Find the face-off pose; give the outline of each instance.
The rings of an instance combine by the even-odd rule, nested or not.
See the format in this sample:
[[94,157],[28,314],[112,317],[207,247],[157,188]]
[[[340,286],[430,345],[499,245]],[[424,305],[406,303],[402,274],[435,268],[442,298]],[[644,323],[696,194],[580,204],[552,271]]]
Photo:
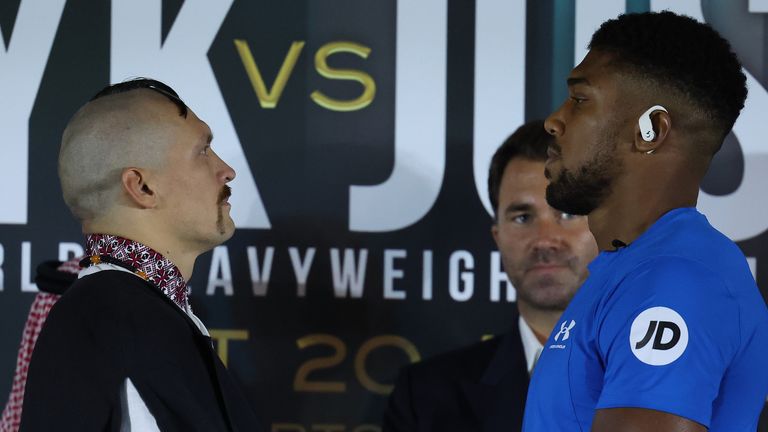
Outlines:
[[570,213],[586,215],[601,252],[589,266],[590,275],[558,322],[545,347],[531,382],[524,423],[525,431],[704,431],[754,431],[768,388],[768,312],[740,248],[711,226],[705,217],[695,210],[700,182],[743,107],[747,92],[740,63],[727,42],[706,24],[668,12],[624,15],[603,24],[593,36],[588,55],[568,76],[569,99],[545,121],[545,129],[555,137],[545,169],[551,183],[546,192],[551,206]]
[[587,275],[586,265],[598,254],[595,241],[588,229],[586,218],[558,211],[547,204],[545,194],[548,182],[543,175],[548,146],[554,139],[543,130],[543,121],[539,120],[524,124],[498,148],[491,162],[488,181],[489,196],[495,212],[492,234],[500,252],[505,270],[517,293],[517,304],[510,307],[511,329],[502,336],[432,358],[402,370],[384,417],[383,428],[384,432],[505,431],[520,431],[530,373],[546,339],[565,308]]
[[106,87],[72,117],[64,133],[59,158],[59,173],[65,202],[80,221],[86,236],[86,255],[79,278],[55,304],[39,336],[30,365],[20,430],[32,431],[55,430],[182,430],[187,431],[262,430],[247,403],[213,349],[206,328],[189,307],[187,283],[197,256],[230,238],[235,230],[227,200],[235,172],[212,151],[212,131],[182,101],[173,89],[156,80],[138,79]]

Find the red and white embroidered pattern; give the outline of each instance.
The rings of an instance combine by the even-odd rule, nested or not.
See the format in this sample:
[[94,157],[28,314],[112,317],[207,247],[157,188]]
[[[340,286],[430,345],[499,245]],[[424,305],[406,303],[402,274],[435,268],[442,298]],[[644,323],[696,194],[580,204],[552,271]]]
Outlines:
[[190,310],[189,303],[189,289],[179,269],[173,263],[158,252],[149,247],[138,242],[113,235],[105,234],[88,234],[86,238],[86,254],[91,256],[106,255],[123,263],[142,273],[150,281],[181,308],[185,311]]
[[[23,332],[20,346],[17,357],[16,368],[10,395],[0,420],[0,432],[17,432],[20,424],[24,394],[30,359],[37,339],[51,309],[61,296],[53,293],[40,292],[36,296],[31,306]],[[58,271],[76,274],[80,271],[79,263],[80,256],[58,266]]]

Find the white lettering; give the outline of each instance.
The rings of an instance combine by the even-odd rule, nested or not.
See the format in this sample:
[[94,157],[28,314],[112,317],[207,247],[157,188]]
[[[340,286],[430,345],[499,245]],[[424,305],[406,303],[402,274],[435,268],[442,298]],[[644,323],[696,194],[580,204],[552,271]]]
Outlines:
[[[461,271],[460,264],[464,264],[465,269],[472,270],[474,267],[474,259],[470,252],[464,250],[460,250],[452,253],[449,260],[449,291],[452,298],[457,301],[467,301],[472,297],[474,289],[474,274],[470,271]],[[460,277],[461,283],[459,281]]]
[[203,0],[188,0],[184,2],[164,43],[161,38],[161,2],[154,0],[112,0],[111,79],[114,83],[130,77],[147,76],[161,80],[174,87],[200,118],[208,123],[216,136],[215,147],[219,156],[234,168],[237,173],[236,179],[232,182],[233,194],[230,200],[232,204],[231,214],[239,228],[270,228],[270,223],[252,174],[209,61],[207,53],[234,0],[207,1]]
[[226,246],[218,246],[213,249],[206,292],[207,296],[215,294],[217,288],[222,288],[226,296],[233,296],[233,287],[229,255],[228,250]]
[[386,249],[384,252],[384,299],[397,299],[401,300],[406,298],[406,292],[402,290],[395,290],[394,285],[394,279],[399,279],[403,278],[404,273],[402,269],[394,269],[394,260],[400,258],[406,258],[407,254],[406,250],[398,249],[394,250]]
[[750,13],[768,13],[768,0],[749,0],[748,9]]
[[516,291],[508,278],[507,274],[502,267],[501,262],[501,257],[499,251],[493,251],[491,254],[491,269],[490,278],[491,282],[490,293],[490,299],[494,302],[499,302],[501,298],[501,289],[500,285],[504,283],[507,302],[514,302],[516,298]]
[[294,247],[289,247],[289,253],[293,269],[297,283],[297,297],[306,297],[306,285],[309,272],[315,255],[316,250],[313,246],[307,249],[304,259],[301,258],[298,248]]
[[382,232],[400,229],[416,223],[431,209],[439,194],[444,176],[446,143],[445,138],[447,55],[447,0],[398,0],[396,30],[395,122],[394,167],[387,182],[371,186],[350,186],[349,226],[351,231]]
[[352,249],[345,249],[344,254],[343,263],[341,263],[339,249],[333,247],[330,252],[334,290],[336,298],[361,298],[363,294],[364,282],[366,270],[368,251],[367,249],[361,249],[356,263],[355,258],[355,251]]
[[80,244],[72,242],[59,242],[58,259],[60,261],[65,262],[77,257],[82,257],[84,254],[84,249]]
[[498,147],[514,129],[524,122],[525,82],[526,10],[526,2],[522,0],[502,0],[500,1],[477,1],[476,6],[475,64],[474,129],[473,163],[475,184],[479,197],[489,214],[494,215],[487,192],[487,175],[492,156]]
[[265,250],[263,265],[260,266],[258,260],[258,253],[256,247],[247,247],[247,254],[252,285],[253,294],[257,296],[266,296],[270,278],[274,252],[274,247],[267,247]]
[[31,242],[25,240],[21,245],[21,292],[39,292],[36,283],[31,281]]
[[0,150],[4,156],[0,160],[0,183],[15,186],[4,189],[3,204],[0,208],[0,224],[26,224],[28,220],[28,184],[29,120],[65,4],[65,0],[22,0],[19,6],[12,35],[7,47],[0,36],[0,68],[2,75],[0,82],[0,92],[3,96],[3,101],[0,105],[0,128],[5,136],[0,143]]
[[425,300],[431,300],[433,296],[433,250],[423,250],[422,281],[422,298]]

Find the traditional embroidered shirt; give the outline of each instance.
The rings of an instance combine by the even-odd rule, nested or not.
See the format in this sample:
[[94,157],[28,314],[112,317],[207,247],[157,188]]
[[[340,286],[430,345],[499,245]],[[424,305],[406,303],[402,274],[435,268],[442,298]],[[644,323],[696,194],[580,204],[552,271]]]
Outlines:
[[159,289],[183,310],[191,312],[189,301],[189,288],[179,269],[169,259],[165,258],[162,254],[139,242],[114,235],[93,233],[86,236],[86,254],[91,256],[91,264],[97,264],[105,262],[126,267],[142,278],[149,281]]

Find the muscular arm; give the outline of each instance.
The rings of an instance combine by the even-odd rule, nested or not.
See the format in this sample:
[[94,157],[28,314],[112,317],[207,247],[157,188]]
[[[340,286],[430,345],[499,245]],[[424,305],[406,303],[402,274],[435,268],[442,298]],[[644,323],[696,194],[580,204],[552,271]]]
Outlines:
[[592,432],[706,432],[707,428],[696,422],[671,414],[649,409],[631,408],[612,408],[610,409],[601,409],[596,412],[592,426]]

